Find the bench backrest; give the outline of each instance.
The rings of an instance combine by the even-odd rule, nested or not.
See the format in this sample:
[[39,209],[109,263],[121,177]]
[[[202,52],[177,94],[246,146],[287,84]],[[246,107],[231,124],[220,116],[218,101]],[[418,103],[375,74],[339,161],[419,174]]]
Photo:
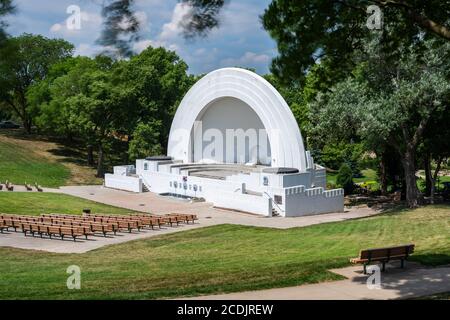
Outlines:
[[414,251],[414,244],[407,244],[409,245],[393,246],[394,247],[377,248],[361,250],[360,255],[360,259],[366,259],[371,260],[383,258],[393,257],[410,256]]

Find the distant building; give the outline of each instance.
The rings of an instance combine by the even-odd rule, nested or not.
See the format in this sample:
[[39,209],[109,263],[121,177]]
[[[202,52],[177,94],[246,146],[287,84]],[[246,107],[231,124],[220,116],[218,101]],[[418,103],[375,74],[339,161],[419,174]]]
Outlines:
[[326,190],[326,172],[324,168],[314,163],[309,151],[305,151],[302,137],[299,128],[289,107],[283,98],[275,88],[259,75],[243,69],[233,68],[226,68],[214,71],[205,76],[192,87],[182,101],[173,120],[168,143],[168,155],[137,160],[135,166],[119,166],[114,168],[114,173],[105,175],[105,187],[138,192],[148,191],[160,194],[188,198],[202,198],[218,207],[226,208],[268,216],[277,215],[288,217],[343,211],[343,189]]

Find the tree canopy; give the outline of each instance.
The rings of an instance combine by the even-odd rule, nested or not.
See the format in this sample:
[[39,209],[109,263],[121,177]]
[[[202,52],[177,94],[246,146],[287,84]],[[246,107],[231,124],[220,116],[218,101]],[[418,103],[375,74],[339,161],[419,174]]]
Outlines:
[[390,49],[394,50],[400,46],[413,44],[419,42],[424,36],[435,36],[450,40],[450,0],[415,0],[411,1],[359,0],[273,0],[262,17],[263,26],[277,43],[279,54],[272,62],[272,72],[278,77],[286,82],[295,81],[303,81],[306,74],[318,61],[326,58],[331,65],[333,70],[351,70],[354,66],[351,56],[354,51],[363,47],[364,41],[371,33],[366,24],[368,17],[367,8],[371,5],[379,6],[384,17],[383,32]]
[[442,43],[430,40],[425,43],[427,50],[422,51],[413,46],[404,48],[404,53],[401,60],[395,62],[385,58],[379,39],[375,39],[373,44],[367,46],[367,59],[356,68],[353,75],[335,85],[330,92],[318,94],[318,99],[311,103],[314,127],[318,135],[330,135],[332,139],[348,139],[350,135],[357,135],[374,149],[381,145],[386,144],[394,148],[400,156],[405,174],[407,189],[407,199],[410,206],[417,206],[418,192],[415,178],[417,149],[423,139],[425,131],[433,117],[439,119],[447,112],[449,107],[450,89],[449,73],[450,69],[449,59],[450,43]]
[[47,78],[29,89],[28,99],[36,109],[35,118],[40,129],[48,133],[63,135],[69,138],[79,138],[85,142],[88,156],[88,163],[93,164],[93,152],[97,149],[97,176],[103,176],[105,155],[111,156],[113,145],[121,144],[126,148],[125,153],[134,158],[162,154],[165,150],[171,123],[176,107],[193,82],[193,77],[187,75],[187,65],[173,52],[160,48],[149,48],[128,60],[115,61],[105,56],[99,56],[94,59],[83,57],[70,58],[54,65],[51,69]]
[[28,88],[35,83],[46,78],[49,68],[55,63],[71,56],[73,51],[73,45],[64,40],[56,39],[49,39],[39,35],[24,34],[18,37],[9,38],[4,46],[0,48],[0,98],[7,106],[13,110],[22,121],[23,125],[27,132],[31,132],[32,120],[32,116],[30,113],[29,104],[26,98]]

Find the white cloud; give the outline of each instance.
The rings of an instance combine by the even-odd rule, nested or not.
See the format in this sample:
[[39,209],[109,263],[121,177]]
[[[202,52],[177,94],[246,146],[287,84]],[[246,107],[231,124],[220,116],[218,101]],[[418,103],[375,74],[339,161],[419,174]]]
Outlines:
[[98,46],[85,43],[81,43],[76,47],[74,55],[77,56],[94,56],[98,54],[102,51],[103,47]]
[[63,27],[61,24],[57,23],[53,25],[52,25],[50,29],[50,32],[55,33],[59,32]]
[[173,11],[171,21],[163,25],[161,35],[160,33],[159,38],[163,40],[167,40],[171,39],[178,38],[182,31],[184,22],[189,20],[192,14],[192,10],[193,10],[192,6],[188,3],[177,3]]
[[[188,19],[190,14],[192,11],[192,7],[187,3],[177,3],[174,8],[172,12],[171,20],[167,23],[163,24],[161,31],[155,38],[154,40],[150,39],[144,39],[135,43],[133,48],[135,52],[139,53],[146,49],[148,46],[157,47],[163,47],[169,50],[176,51],[180,49],[179,43],[185,40],[181,38],[182,28],[182,23]],[[145,20],[146,22],[146,15]]]
[[226,66],[254,66],[260,64],[268,64],[271,59],[268,55],[264,54],[257,54],[253,52],[246,52],[244,55],[238,58],[230,58],[224,59],[221,61],[221,65]]
[[158,40],[155,41],[147,39],[146,40],[142,40],[137,42],[133,44],[133,49],[136,53],[140,53],[148,47],[151,46],[155,48],[162,47],[172,51],[178,51],[180,47],[176,44],[172,43],[172,44],[162,41],[158,41]]

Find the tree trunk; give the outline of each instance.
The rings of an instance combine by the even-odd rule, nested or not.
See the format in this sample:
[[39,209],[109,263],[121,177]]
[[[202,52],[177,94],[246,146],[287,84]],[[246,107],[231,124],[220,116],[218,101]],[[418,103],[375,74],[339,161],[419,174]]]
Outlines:
[[104,172],[103,167],[104,157],[103,148],[101,144],[99,146],[98,152],[98,156],[97,173],[97,177],[101,178],[104,176]]
[[431,160],[431,156],[429,152],[427,152],[425,156],[424,163],[425,174],[426,180],[426,190],[425,192],[426,196],[431,196],[432,183],[433,177],[432,179]]
[[436,164],[437,165],[433,176],[432,175],[431,182],[430,199],[430,203],[432,204],[434,203],[434,199],[435,187],[436,181],[439,173],[443,158],[441,157],[439,157]]
[[92,147],[92,145],[88,145],[87,148],[87,161],[89,166],[93,166],[94,164],[93,145]]
[[418,199],[419,193],[417,186],[416,178],[415,173],[416,173],[415,160],[415,150],[410,148],[409,148],[404,152],[402,162],[404,170],[406,187],[406,199],[407,205],[411,208],[418,207],[419,203]]
[[27,119],[29,118],[24,118],[22,122],[23,122],[24,129],[27,134],[31,134],[31,130],[32,124],[31,120]]
[[387,194],[387,181],[386,162],[385,155],[386,154],[382,153],[380,159],[380,186],[382,196]]

